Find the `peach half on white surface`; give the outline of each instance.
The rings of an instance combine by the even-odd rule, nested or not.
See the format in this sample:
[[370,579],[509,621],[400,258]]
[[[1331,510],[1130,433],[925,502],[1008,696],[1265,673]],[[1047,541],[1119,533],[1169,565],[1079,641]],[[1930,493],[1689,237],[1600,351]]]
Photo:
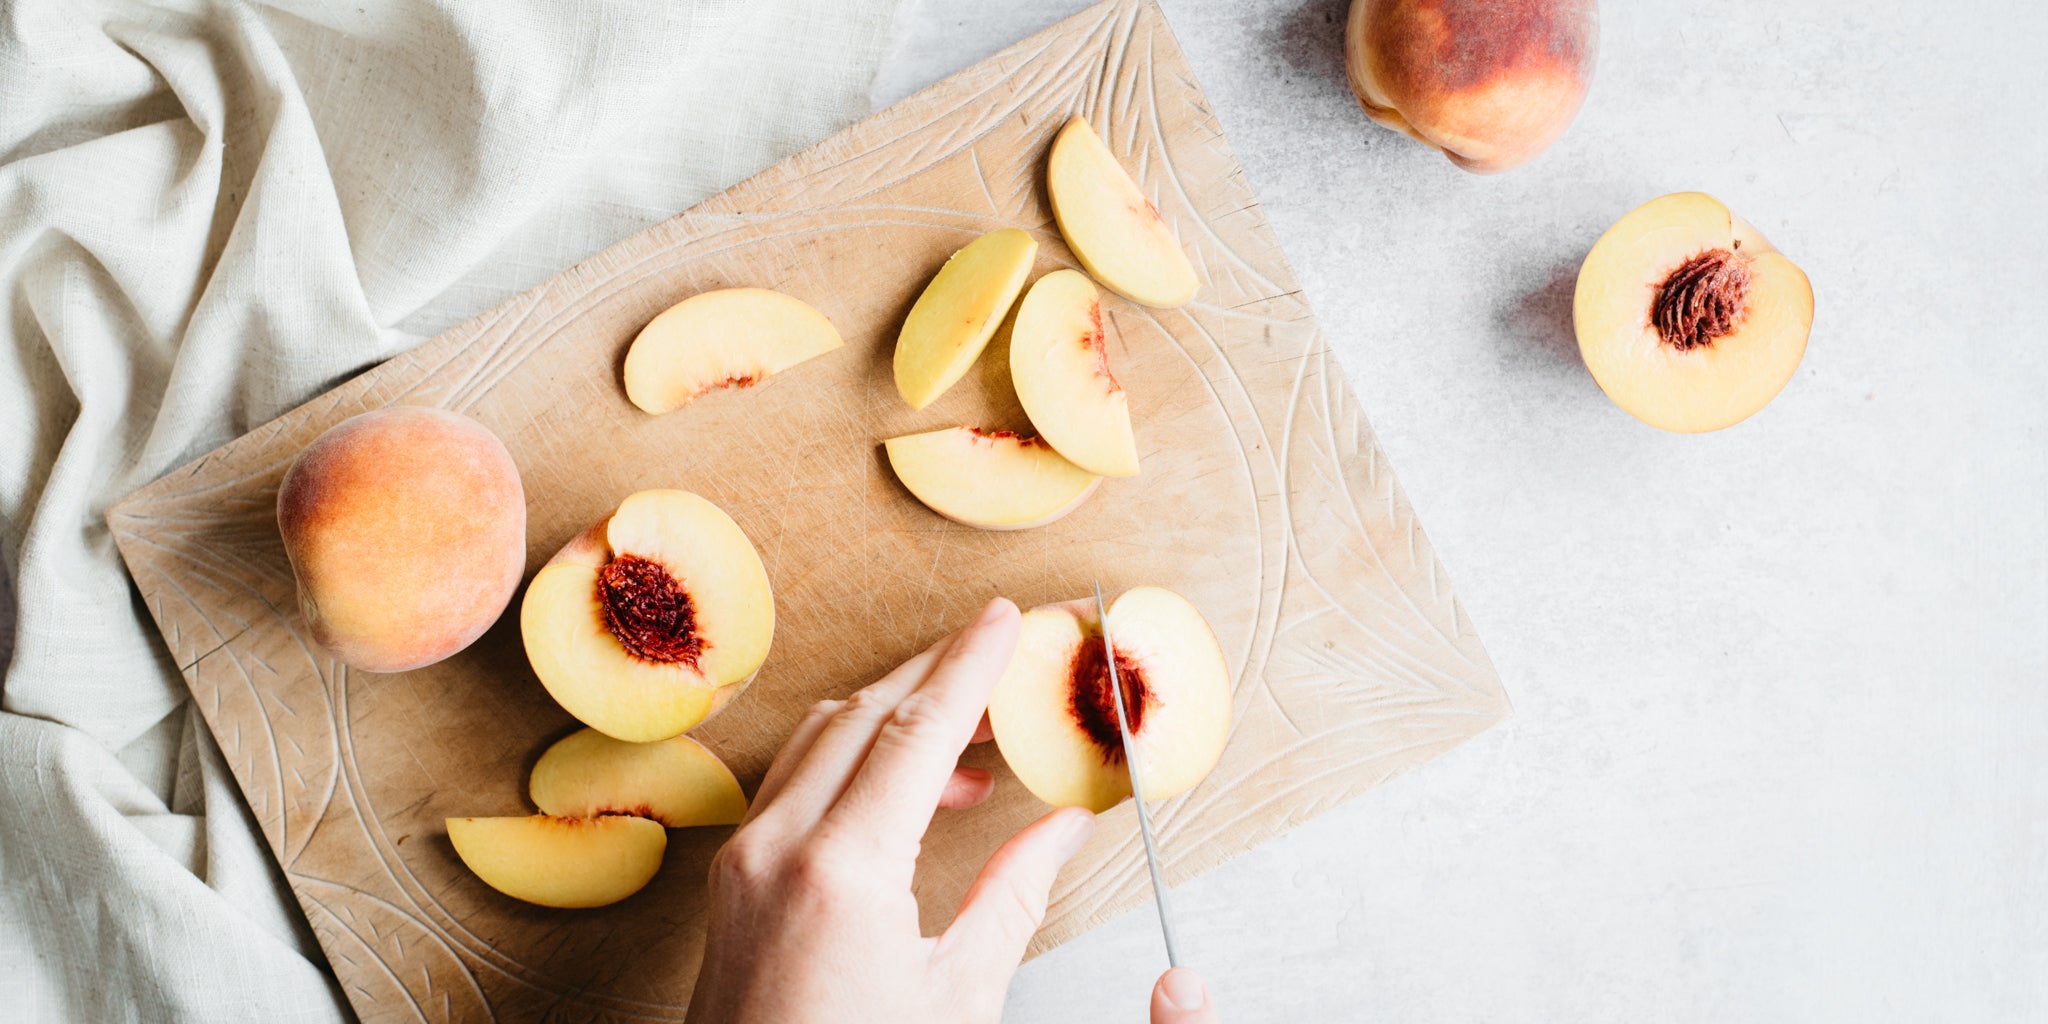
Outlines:
[[1581,353],[1596,382],[1619,406],[1647,424],[1674,432],[1706,432],[1730,426],[1757,412],[1784,388],[1802,360],[1814,314],[1813,292],[1805,274],[1749,224],[1712,196],[1690,191],[1654,198],[1621,218],[1598,239],[1581,265],[1574,293],[1574,322]]
[[521,632],[528,658],[538,678],[557,702],[584,724],[615,738],[633,742],[659,741],[693,728],[736,694],[766,659],[774,629],[774,605],[768,577],[756,550],[737,524],[709,500],[682,490],[649,490],[629,495],[617,510],[569,542],[532,580],[521,608]]
[[1101,478],[1072,464],[1039,438],[1025,437],[1009,431],[988,431],[962,426],[891,438],[884,446],[893,471],[908,490],[930,509],[954,521],[988,530],[1015,530],[1047,525],[1079,507],[1098,486]]
[[[987,716],[1005,762],[1032,793],[1049,804],[1104,810],[1132,795],[1102,634],[1093,598],[1036,607],[1024,615],[1016,651],[992,694]],[[1178,594],[1154,586],[1125,591],[1108,609],[1108,623],[1129,732],[1136,751],[1134,765],[1147,801],[1167,800],[1198,784],[1218,762],[1229,734],[1231,702],[1229,673],[1219,644],[1200,611]]]
[[661,312],[641,330],[627,351],[623,372],[625,391],[633,404],[652,415],[670,412],[713,388],[751,386],[794,365],[843,346],[843,340],[829,320],[804,301],[770,289],[745,287],[715,290],[691,296]]
[[1082,469],[1101,476],[1133,476],[1140,468],[1126,393],[1110,369],[1099,293],[1086,276],[1070,269],[1047,274],[1034,283],[1017,310],[1010,336],[1010,370],[1018,398],[1039,436],[1063,457]]
[[1053,141],[1047,165],[1048,193],[1061,234],[1081,264],[1103,286],[1135,302],[1152,307],[1177,307],[1192,299],[1197,287],[1196,273],[1157,210],[1085,118],[1077,116],[1069,120]]

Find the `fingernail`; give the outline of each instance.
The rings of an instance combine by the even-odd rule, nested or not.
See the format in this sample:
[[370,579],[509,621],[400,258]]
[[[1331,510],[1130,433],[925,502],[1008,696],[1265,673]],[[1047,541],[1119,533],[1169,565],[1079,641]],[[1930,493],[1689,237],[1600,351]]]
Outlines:
[[1092,835],[1096,825],[1095,816],[1091,813],[1078,810],[1070,814],[1068,822],[1064,825],[1060,840],[1060,858],[1062,862],[1072,858]]
[[976,627],[990,624],[1002,617],[1005,613],[1009,604],[1006,599],[998,597],[990,601],[985,607],[975,622]]
[[1163,995],[1174,1008],[1180,1010],[1198,1010],[1206,1007],[1208,999],[1205,985],[1197,974],[1184,968],[1175,968],[1168,971],[1162,978],[1160,986]]

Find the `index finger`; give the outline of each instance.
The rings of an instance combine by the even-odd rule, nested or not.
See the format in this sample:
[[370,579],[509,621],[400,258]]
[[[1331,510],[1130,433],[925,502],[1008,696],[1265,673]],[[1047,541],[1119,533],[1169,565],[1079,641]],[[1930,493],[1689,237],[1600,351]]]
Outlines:
[[917,689],[897,705],[838,804],[827,814],[825,824],[836,831],[886,844],[907,843],[912,851],[928,826],[960,756],[978,729],[993,689],[1010,661],[1020,629],[1020,613],[1008,599],[998,598],[986,606],[974,624],[961,633]]

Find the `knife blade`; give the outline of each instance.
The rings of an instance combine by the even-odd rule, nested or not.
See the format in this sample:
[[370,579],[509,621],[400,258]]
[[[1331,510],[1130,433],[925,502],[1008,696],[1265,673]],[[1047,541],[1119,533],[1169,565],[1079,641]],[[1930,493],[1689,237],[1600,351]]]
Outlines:
[[1129,777],[1156,908],[1170,966],[1176,968],[1181,967],[1168,905],[1168,890],[1161,873],[1154,834],[1151,826],[1137,767],[1133,739],[1129,730],[1122,687],[1100,586],[1098,579],[1094,584],[1094,595],[1122,749]]

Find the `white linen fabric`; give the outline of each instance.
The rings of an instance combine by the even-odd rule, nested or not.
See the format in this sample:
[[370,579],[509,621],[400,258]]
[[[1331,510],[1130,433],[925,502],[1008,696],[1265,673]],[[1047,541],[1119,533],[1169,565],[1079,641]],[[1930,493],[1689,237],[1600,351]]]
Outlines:
[[137,4],[91,0],[0,0],[0,528],[0,754],[0,1017],[10,1021],[323,1021],[347,1018],[349,1009],[123,568],[101,517],[113,500],[333,385],[831,132],[866,110],[869,86],[892,30],[894,0],[543,0],[408,4],[378,0]]

